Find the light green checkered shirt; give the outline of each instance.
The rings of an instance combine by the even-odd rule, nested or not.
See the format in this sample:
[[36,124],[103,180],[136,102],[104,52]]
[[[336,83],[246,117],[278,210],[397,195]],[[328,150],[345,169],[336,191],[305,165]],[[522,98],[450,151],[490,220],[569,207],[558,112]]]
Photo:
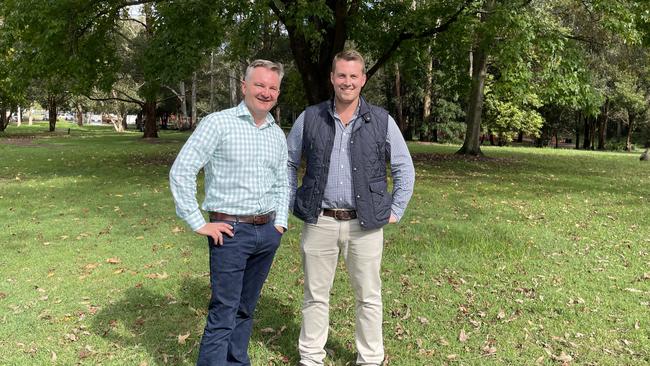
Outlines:
[[242,102],[237,107],[210,114],[203,118],[178,155],[170,171],[170,188],[175,202],[177,215],[182,219],[195,231],[202,227],[206,222],[196,200],[196,177],[201,168],[205,170],[205,199],[201,207],[206,211],[220,212],[232,215],[250,215],[266,213],[272,211],[276,212],[275,224],[287,228],[288,212],[287,148],[285,134],[269,113],[262,127],[257,127],[246,105]]

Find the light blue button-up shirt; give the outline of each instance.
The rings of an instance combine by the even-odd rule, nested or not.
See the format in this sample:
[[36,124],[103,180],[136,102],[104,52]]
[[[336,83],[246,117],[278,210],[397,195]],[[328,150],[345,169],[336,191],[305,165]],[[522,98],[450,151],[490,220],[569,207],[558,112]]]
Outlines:
[[211,114],[203,118],[178,155],[170,171],[170,188],[175,202],[177,215],[182,219],[195,231],[201,228],[206,222],[199,208],[196,198],[196,177],[202,167],[205,173],[205,199],[201,206],[203,210],[220,212],[232,215],[252,215],[266,213],[272,211],[276,212],[275,224],[287,228],[289,190],[287,180],[287,147],[284,133],[269,113],[265,122],[259,129],[243,101],[236,107]]

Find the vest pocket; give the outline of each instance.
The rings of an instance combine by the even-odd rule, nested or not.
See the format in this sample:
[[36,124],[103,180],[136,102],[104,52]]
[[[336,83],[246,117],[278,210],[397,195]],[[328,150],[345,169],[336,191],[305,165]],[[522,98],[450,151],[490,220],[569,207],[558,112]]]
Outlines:
[[369,184],[375,216],[379,221],[387,221],[390,216],[391,210],[392,199],[391,195],[387,191],[387,182],[383,181],[371,182]]

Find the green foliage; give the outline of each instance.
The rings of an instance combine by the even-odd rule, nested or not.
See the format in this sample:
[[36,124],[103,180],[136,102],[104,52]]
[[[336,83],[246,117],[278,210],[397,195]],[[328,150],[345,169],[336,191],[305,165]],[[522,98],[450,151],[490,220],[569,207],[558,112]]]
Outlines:
[[544,122],[543,118],[538,112],[515,104],[511,102],[504,102],[493,98],[492,94],[487,94],[485,102],[485,113],[484,128],[496,134],[501,142],[509,143],[516,137],[518,133],[523,132],[524,134],[537,137]]

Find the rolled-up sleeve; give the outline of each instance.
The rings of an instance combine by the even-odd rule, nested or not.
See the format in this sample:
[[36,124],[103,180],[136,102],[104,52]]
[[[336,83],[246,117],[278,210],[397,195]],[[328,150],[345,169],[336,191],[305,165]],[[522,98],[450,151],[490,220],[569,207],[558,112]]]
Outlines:
[[185,221],[191,229],[195,231],[201,228],[206,222],[201,212],[196,198],[197,182],[196,178],[199,171],[208,162],[219,142],[219,136],[215,121],[208,116],[199,123],[197,128],[184,145],[175,160],[169,173],[170,187],[175,204],[177,216]]
[[288,222],[289,188],[287,174],[287,146],[284,140],[284,134],[282,134],[282,142],[280,150],[280,155],[278,161],[274,186],[273,187],[273,195],[275,196],[276,208],[276,213],[275,224],[288,229]]

